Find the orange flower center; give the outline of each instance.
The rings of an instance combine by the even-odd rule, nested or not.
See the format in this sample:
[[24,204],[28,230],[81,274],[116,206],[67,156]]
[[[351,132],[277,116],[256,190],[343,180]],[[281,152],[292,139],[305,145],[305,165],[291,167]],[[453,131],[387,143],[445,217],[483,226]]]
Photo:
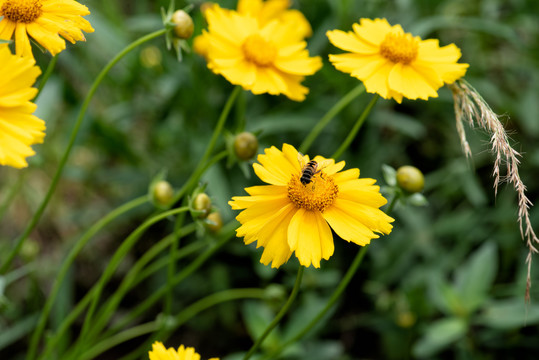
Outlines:
[[311,211],[317,211],[324,212],[327,208],[333,204],[338,194],[338,187],[332,178],[327,176],[322,173],[318,173],[313,176],[310,183],[303,185],[300,180],[301,174],[294,174],[288,184],[288,197],[296,207],[305,209]]
[[41,16],[42,12],[42,0],[6,0],[3,4],[0,10],[0,15],[2,15],[6,18],[14,22],[31,23]]
[[386,36],[380,46],[380,52],[382,56],[395,63],[409,64],[417,58],[419,43],[418,39],[413,37],[410,33],[406,33],[402,34],[389,32]]
[[271,65],[275,58],[277,54],[277,50],[273,43],[266,40],[256,33],[247,37],[244,41],[242,45],[242,49],[245,56],[248,60],[254,63],[259,66],[266,66]]

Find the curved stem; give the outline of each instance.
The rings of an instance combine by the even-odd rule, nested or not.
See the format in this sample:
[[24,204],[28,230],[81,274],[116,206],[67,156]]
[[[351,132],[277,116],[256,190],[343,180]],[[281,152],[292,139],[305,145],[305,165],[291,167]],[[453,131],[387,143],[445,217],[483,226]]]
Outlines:
[[38,88],[38,92],[34,98],[32,102],[36,102],[42,91],[42,90],[50,77],[53,71],[58,60],[58,54],[51,59],[51,60],[48,65],[46,70],[41,80],[40,81]]
[[343,97],[321,118],[319,122],[315,125],[299,147],[299,152],[306,153],[316,138],[318,137],[320,133],[340,111],[365,91],[365,86],[361,83],[350,91]]
[[235,230],[237,227],[237,221],[232,221],[221,229],[222,234],[219,241],[215,244],[209,247],[205,252],[201,254],[174,277],[171,283],[163,286],[155,291],[132,311],[127,315],[116,323],[106,332],[105,336],[112,334],[130,323],[165,295],[168,291],[168,286],[174,286],[178,284],[203,265],[210,257],[235,236]]
[[[100,329],[102,318],[108,319],[110,316],[127,291],[166,265],[166,261],[161,261],[155,262],[143,272],[141,270],[145,264],[158,255],[172,240],[172,236],[169,235],[158,242],[141,257],[129,271],[120,285],[119,289],[113,295],[104,306],[105,309],[101,312],[101,316],[95,323],[95,328]],[[50,355],[69,328],[69,327],[79,316],[88,305],[92,299],[97,287],[94,286],[83,298],[70,313],[67,317],[64,318],[55,334],[48,338],[45,349],[39,358],[43,359],[48,359]],[[180,250],[177,255],[178,260],[202,248],[195,243]],[[194,226],[189,225],[182,229],[182,236],[187,235],[195,230]],[[139,271],[142,272],[137,276]]]
[[189,180],[177,193],[174,198],[173,204],[180,200],[198,180],[204,171],[208,166],[206,163],[214,148],[219,136],[221,133],[226,120],[235,101],[242,88],[237,85],[230,95],[219,118],[207,148],[202,158],[193,172]]
[[367,250],[368,246],[362,246],[345,275],[323,309],[298,333],[286,342],[278,349],[266,359],[274,358],[283,350],[290,345],[296,342],[308,333],[325,314],[332,308],[351,280],[360,265]]
[[375,94],[356,122],[345,140],[338,149],[331,157],[331,158],[335,159],[339,158],[342,154],[348,147],[351,143],[357,134],[367,117],[379,98],[379,94]]
[[[251,288],[233,289],[222,291],[218,293],[212,294],[198,301],[186,308],[169,321],[168,319],[163,319],[167,324],[171,322],[171,325],[165,325],[167,332],[171,332],[204,310],[224,302],[241,299],[252,298],[265,298],[265,290]],[[128,329],[108,338],[97,344],[84,353],[80,358],[81,360],[92,359],[109,349],[117,345],[142,335],[152,333],[163,326],[163,321],[157,320]],[[160,341],[165,341],[162,337]]]
[[[189,207],[181,207],[161,213],[147,220],[133,231],[122,243],[110,260],[108,265],[98,281],[96,285],[97,289],[94,293],[93,299],[87,312],[79,338],[77,347],[81,349],[85,340],[85,337],[89,330],[93,322],[93,316],[102,291],[105,285],[111,277],[129,250],[133,247],[135,243],[150,226],[166,218],[189,210]],[[77,350],[74,355],[78,355]]]
[[0,220],[4,214],[8,209],[15,197],[18,193],[23,184],[25,179],[29,173],[28,170],[23,170],[18,173],[18,178],[15,183],[10,189],[7,193],[3,200],[0,204]]
[[304,266],[300,266],[297,275],[295,284],[293,289],[287,301],[280,311],[276,316],[272,322],[267,327],[264,332],[256,341],[251,348],[244,357],[243,360],[248,360],[260,346],[264,340],[280,321],[284,315],[288,312],[299,291],[300,286],[304,270]]
[[112,67],[118,62],[127,54],[138,46],[146,42],[162,35],[166,33],[167,29],[163,29],[142,37],[130,44],[112,59],[102,70],[94,81],[83,102],[75,123],[74,127],[71,133],[68,145],[61,159],[50,185],[46,195],[42,202],[21,236],[15,241],[15,245],[8,256],[7,260],[0,269],[0,274],[5,273],[9,268],[13,260],[20,250],[24,242],[35,227],[39,221],[53,194],[59,181],[74,144],[83,120],[90,102],[98,87]]
[[59,292],[65,277],[75,259],[82,249],[92,237],[112,221],[121,215],[147,202],[148,197],[144,195],[125,204],[112,211],[93,225],[76,243],[62,264],[57,276],[56,277],[51,291],[43,308],[37,325],[32,337],[29,350],[26,359],[30,360],[35,358],[37,347],[53,305]]

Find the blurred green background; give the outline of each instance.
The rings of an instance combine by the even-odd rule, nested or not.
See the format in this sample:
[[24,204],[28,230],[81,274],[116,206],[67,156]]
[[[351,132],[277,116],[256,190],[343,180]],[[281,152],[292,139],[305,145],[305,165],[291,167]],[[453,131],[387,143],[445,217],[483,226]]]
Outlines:
[[[429,206],[395,208],[394,232],[373,242],[362,265],[336,309],[315,332],[280,356],[284,359],[535,359],[539,357],[539,257],[533,258],[531,304],[524,304],[527,251],[517,224],[517,197],[511,186],[502,186],[494,196],[489,136],[478,129],[465,128],[475,157],[466,160],[459,145],[450,90],[442,88],[437,99],[427,101],[380,101],[344,157],[348,167],[360,167],[362,176],[375,178],[383,186],[382,163],[392,166],[415,165],[427,175],[425,193]],[[81,233],[112,209],[146,192],[151,179],[164,168],[173,187],[180,188],[200,159],[225,102],[233,86],[207,69],[204,59],[188,52],[180,64],[161,37],[133,52],[115,66],[95,96],[58,189],[45,214],[23,250],[9,284],[0,283],[0,358],[23,359],[30,335],[61,260]],[[442,46],[453,42],[463,51],[462,61],[471,64],[466,77],[501,117],[515,148],[523,154],[520,174],[532,202],[537,201],[539,165],[539,3],[531,0],[398,0],[394,1],[306,0],[294,2],[311,23],[315,34],[308,40],[310,54],[323,56],[325,67],[305,81],[311,92],[302,104],[280,96],[242,94],[247,106],[247,131],[260,131],[260,149],[285,142],[297,146],[325,112],[357,84],[357,80],[332,68],[326,54],[341,52],[329,44],[324,32],[331,29],[349,30],[360,17],[383,17],[422,38],[439,38]],[[0,168],[0,206],[15,186],[19,192],[3,215],[0,227],[0,254],[5,254],[43,198],[68,140],[81,100],[102,67],[122,48],[138,37],[162,27],[159,8],[169,6],[167,1],[117,1],[98,0],[81,2],[89,7],[95,33],[85,35],[88,42],[71,45],[59,55],[58,66],[38,101],[37,115],[47,122],[47,136],[26,170]],[[228,288],[279,284],[288,292],[295,278],[297,261],[294,257],[278,271],[259,264],[261,251],[237,238],[176,289],[173,308],[177,311],[208,294]],[[265,322],[272,318],[280,303],[247,302],[239,301],[212,308],[180,328],[166,344],[195,346],[204,358],[229,355],[247,350]],[[97,280],[118,244],[153,211],[149,206],[127,215],[98,235],[78,258],[51,318],[52,329]],[[319,269],[307,269],[301,294],[288,318],[262,348],[269,352],[322,307],[358,251],[358,246],[336,239],[336,254]],[[262,183],[252,174],[248,179],[237,165],[229,168],[222,161],[203,176],[209,194],[227,222],[237,215],[226,205],[231,196],[244,194],[244,187]],[[365,94],[345,109],[316,141],[308,153],[328,156],[336,150],[372,95]],[[157,224],[142,238],[105,291],[111,294],[130,266],[153,243],[171,231],[173,222]],[[130,309],[167,280],[165,270],[132,290],[119,311]],[[204,26],[198,2],[175,2],[178,9],[192,3],[197,35]],[[117,359],[139,343],[135,341],[112,349],[99,359]],[[140,318],[140,322],[151,320],[162,311],[159,304]],[[38,65],[44,70],[51,59],[49,54],[37,54]],[[531,222],[539,232],[539,210],[531,208]],[[221,1],[222,6],[235,9],[236,1]],[[233,133],[235,124],[231,120],[226,128]]]

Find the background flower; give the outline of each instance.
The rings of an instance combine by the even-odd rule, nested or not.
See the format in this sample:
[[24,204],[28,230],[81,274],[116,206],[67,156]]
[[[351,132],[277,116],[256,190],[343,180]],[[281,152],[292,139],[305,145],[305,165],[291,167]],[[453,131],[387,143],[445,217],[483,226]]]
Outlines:
[[308,89],[300,84],[305,76],[314,74],[322,65],[321,59],[317,57],[309,57],[305,41],[300,41],[305,32],[301,27],[297,28],[293,22],[274,19],[266,23],[262,23],[255,17],[224,9],[215,4],[205,12],[209,30],[203,33],[204,41],[197,40],[197,49],[205,54],[210,69],[216,73],[222,75],[233,84],[239,85],[255,94],[269,93],[274,95],[283,94],[293,100],[300,101],[305,99]]
[[[149,353],[149,359],[152,360],[200,360],[200,354],[196,353],[194,347],[184,347],[184,345],[180,346],[177,351],[173,348],[165,348],[162,342],[157,341],[152,345],[152,349]],[[208,360],[220,360],[217,358],[212,358]]]
[[359,179],[359,169],[351,169],[340,172],[344,167],[344,161],[336,163],[331,159],[325,159],[319,156],[313,158],[320,167],[306,185],[301,181],[304,165],[310,161],[308,156],[301,156],[293,146],[284,143],[282,152],[273,146],[265,150],[265,155],[258,155],[259,164],[254,164],[254,170],[259,178],[270,185],[245,188],[250,196],[244,197],[233,197],[229,203],[234,210],[245,209],[236,218],[243,225],[237,229],[237,236],[243,237],[246,244],[258,241],[257,247],[264,246],[261,262],[266,265],[272,262],[272,267],[278,267],[288,260],[294,251],[301,265],[319,267],[321,258],[328,260],[334,251],[333,237],[330,227],[344,240],[361,245],[369,244],[371,239],[380,237],[376,233],[390,234],[393,220],[378,208],[388,202],[379,192],[379,187],[374,185],[375,179]]
[[65,39],[73,43],[77,41],[86,41],[82,31],[89,32],[95,31],[89,22],[81,17],[90,14],[87,7],[72,0],[0,0],[0,16],[4,16],[0,23],[0,39],[15,39],[16,54],[22,56],[33,56],[29,36],[50,52],[53,56],[65,49]]
[[456,63],[462,54],[454,44],[440,47],[437,39],[421,40],[418,36],[414,37],[409,33],[405,33],[400,25],[391,26],[386,19],[376,19],[372,20],[363,18],[359,24],[353,24],[353,32],[345,32],[338,30],[328,31],[327,35],[331,43],[337,47],[350,52],[346,54],[329,55],[329,59],[338,70],[348,73],[364,82],[366,90],[372,93],[376,93],[386,99],[394,98],[399,104],[404,96],[409,99],[422,99],[426,100],[430,97],[438,97],[437,90],[446,83],[451,83],[463,76],[469,65]]
[[31,101],[37,93],[37,89],[32,87],[37,77],[41,72],[32,59],[15,56],[9,50],[6,45],[0,45],[0,91],[0,164],[20,168],[28,166],[25,158],[35,153],[30,146],[34,144],[43,142],[45,127],[45,122],[33,115],[37,106]]

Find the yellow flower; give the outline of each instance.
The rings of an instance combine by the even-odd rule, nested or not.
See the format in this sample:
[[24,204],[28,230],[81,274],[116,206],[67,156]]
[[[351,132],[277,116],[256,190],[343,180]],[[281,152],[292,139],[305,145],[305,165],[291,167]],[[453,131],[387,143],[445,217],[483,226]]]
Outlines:
[[270,0],[266,1],[260,0],[238,0],[237,10],[239,14],[245,15],[249,15],[258,19],[261,25],[265,25],[275,19],[285,23],[289,23],[295,26],[295,31],[289,35],[292,36],[296,36],[298,40],[302,40],[306,37],[310,37],[312,34],[312,29],[308,21],[300,11],[293,9],[289,9],[291,5],[291,1],[287,0]]
[[[157,341],[152,345],[152,349],[149,353],[149,359],[152,360],[200,360],[200,354],[196,353],[194,348],[190,347],[184,347],[184,345],[180,346],[177,351],[173,348],[165,348],[163,343]],[[208,360],[220,360],[217,358],[212,358]]]
[[386,19],[368,19],[362,18],[359,24],[353,24],[353,32],[345,32],[338,30],[328,31],[327,35],[331,43],[339,48],[351,52],[345,54],[329,55],[329,59],[338,70],[349,73],[363,82],[368,93],[376,93],[386,99],[394,98],[400,104],[403,97],[410,99],[422,99],[426,100],[430,97],[438,97],[437,91],[444,83],[449,84],[464,76],[469,65],[457,62],[461,55],[460,49],[453,44],[441,47],[436,39],[423,40],[419,37],[414,37],[409,33],[405,33],[400,25],[391,26]]
[[276,268],[286,262],[294,251],[301,265],[319,267],[321,258],[328,260],[334,251],[333,237],[331,229],[344,240],[363,246],[370,243],[371,239],[380,237],[375,233],[389,234],[393,228],[390,222],[395,220],[378,209],[388,201],[379,193],[379,187],[374,185],[375,179],[359,179],[359,169],[355,168],[340,172],[344,167],[344,161],[338,162],[318,156],[313,159],[317,164],[316,170],[309,168],[309,156],[302,156],[292,145],[284,144],[281,151],[275,147],[267,148],[264,153],[258,156],[258,163],[254,163],[254,171],[260,179],[270,185],[256,186],[245,189],[250,196],[234,197],[229,203],[234,210],[245,209],[236,218],[242,224],[237,230],[237,237],[243,237],[247,245],[257,240],[257,247],[264,246],[261,262]]
[[72,0],[0,0],[0,16],[4,16],[0,23],[0,39],[11,39],[15,37],[16,54],[20,56],[33,56],[29,36],[50,52],[53,56],[65,49],[65,39],[73,43],[77,41],[86,41],[82,31],[89,33],[94,31],[89,22],[81,17],[90,14],[88,8]]
[[290,21],[282,21],[278,19],[272,19],[265,23],[250,14],[242,14],[233,10],[223,9],[217,5],[213,5],[204,12],[208,23],[208,31],[203,32],[203,41],[195,40],[196,50],[204,53],[210,69],[217,74],[223,75],[228,81],[256,94],[268,93],[274,95],[283,94],[293,100],[303,101],[309,89],[300,84],[305,76],[314,74],[322,65],[321,57],[309,57],[305,42],[301,40],[305,34],[305,30]]
[[45,127],[44,121],[33,115],[37,105],[31,102],[37,93],[37,89],[32,87],[37,77],[41,72],[32,58],[22,58],[12,54],[6,45],[0,45],[0,92],[0,165],[6,165],[18,168],[22,168],[27,166],[26,158],[36,153],[29,147],[34,144],[43,142]]

